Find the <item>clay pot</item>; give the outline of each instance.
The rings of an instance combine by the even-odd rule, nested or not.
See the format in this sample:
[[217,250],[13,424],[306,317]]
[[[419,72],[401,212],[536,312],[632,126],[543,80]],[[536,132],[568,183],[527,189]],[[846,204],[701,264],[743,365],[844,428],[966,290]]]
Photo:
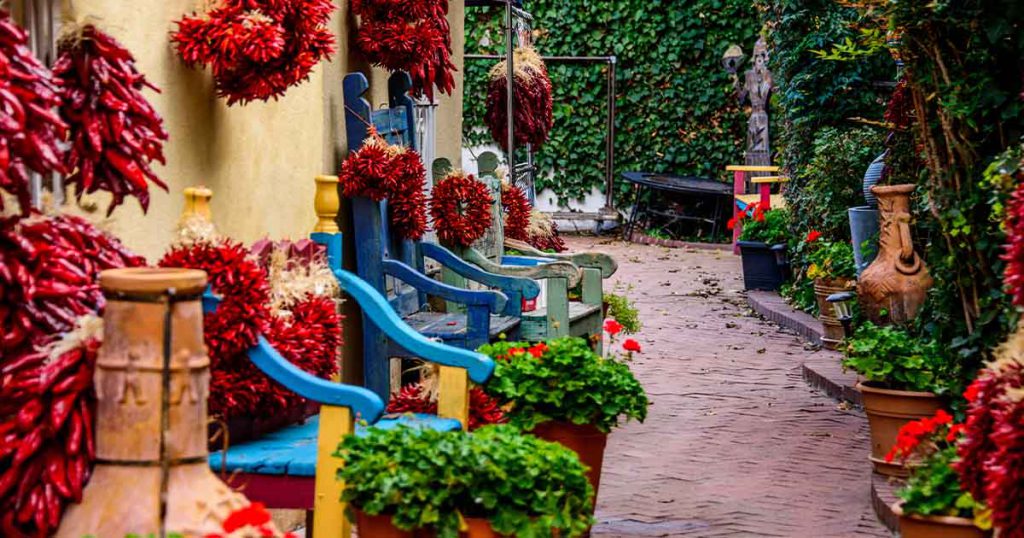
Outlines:
[[858,298],[864,314],[875,323],[884,324],[890,323],[903,324],[913,319],[926,298],[927,291],[932,286],[933,281],[922,259],[914,250],[911,231],[910,196],[916,186],[911,184],[888,186],[875,186],[870,189],[878,197],[881,223],[879,254],[860,276],[858,287]]
[[911,421],[931,417],[944,406],[935,394],[930,392],[905,391],[880,388],[868,382],[858,383],[857,388],[862,394],[864,408],[869,422],[871,441],[871,454],[870,459],[876,472],[889,476],[906,477],[909,473],[909,466],[913,466],[913,459],[905,466],[898,461],[886,462],[884,458],[896,443],[898,431],[902,426]]
[[836,316],[834,306],[826,301],[827,297],[833,294],[848,291],[854,288],[855,284],[853,280],[841,278],[833,279],[819,278],[814,280],[814,290],[819,311],[819,318],[823,327],[822,345],[829,349],[836,349],[845,337],[842,325]]
[[893,512],[899,516],[900,534],[902,538],[985,538],[991,536],[993,532],[980,529],[970,519],[950,516],[925,516],[904,513],[901,507],[901,503],[897,503],[892,506]]
[[578,425],[566,422],[556,421],[549,421],[537,425],[531,433],[537,437],[550,442],[558,443],[576,452],[583,464],[589,467],[588,474],[588,479],[594,491],[594,499],[596,503],[600,481],[604,455],[608,434],[600,431],[596,427],[589,425]]
[[[436,534],[427,530],[405,531],[401,530],[394,526],[389,515],[381,515],[371,516],[360,510],[355,509],[357,530],[360,537],[375,538],[433,538]],[[488,520],[480,518],[465,518],[468,530],[460,533],[460,538],[497,538],[501,536],[493,530]]]
[[[103,271],[99,281],[106,297],[103,346],[99,350],[94,377],[97,402],[95,438],[97,463],[81,503],[69,505],[56,536],[60,537],[150,535],[160,531],[161,491],[166,488],[166,516],[164,530],[199,536],[222,532],[221,522],[230,511],[250,505],[248,500],[219,480],[209,468],[207,445],[207,401],[210,380],[209,361],[203,339],[203,318],[200,297],[207,283],[204,271],[182,269],[132,268]],[[165,419],[170,428],[164,436],[161,425]]]

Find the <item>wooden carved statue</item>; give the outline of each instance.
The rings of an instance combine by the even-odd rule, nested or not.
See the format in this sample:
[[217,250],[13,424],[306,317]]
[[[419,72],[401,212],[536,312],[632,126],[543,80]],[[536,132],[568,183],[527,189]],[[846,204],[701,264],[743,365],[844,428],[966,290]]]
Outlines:
[[910,196],[914,189],[914,184],[887,186],[875,186],[870,188],[877,198],[880,212],[880,250],[875,260],[863,272],[858,283],[859,302],[865,313],[873,322],[903,324],[913,319],[926,298],[927,292],[933,282],[922,259],[914,249],[911,230]]
[[763,37],[756,42],[753,53],[753,63],[752,68],[746,71],[742,80],[736,79],[736,88],[741,105],[749,101],[751,108],[751,115],[748,122],[747,141],[745,164],[750,165],[771,165],[768,105],[774,87],[772,74],[768,67],[768,53],[766,44]]

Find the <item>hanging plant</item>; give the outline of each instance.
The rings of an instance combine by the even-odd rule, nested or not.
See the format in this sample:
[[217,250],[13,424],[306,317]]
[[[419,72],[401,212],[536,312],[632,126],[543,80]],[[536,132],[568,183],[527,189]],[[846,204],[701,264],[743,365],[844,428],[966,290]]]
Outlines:
[[93,372],[98,347],[104,298],[95,282],[101,270],[145,264],[143,259],[128,252],[119,242],[77,217],[33,215],[27,218],[7,218],[0,223],[0,378],[0,536],[46,536],[54,532],[67,503],[78,502],[95,458]]
[[166,165],[162,145],[168,138],[162,119],[141,92],[145,86],[159,92],[136,68],[134,56],[112,37],[90,25],[86,26],[60,40],[59,49],[60,55],[53,70],[61,93],[61,117],[69,126],[71,147],[65,157],[65,168],[72,172],[64,181],[75,186],[76,196],[101,190],[112,193],[108,215],[129,196],[136,196],[145,214],[149,205],[149,182],[166,191],[167,186],[150,167],[153,160]]
[[471,175],[467,175],[460,172],[452,172],[433,187],[430,203],[430,211],[433,222],[433,227],[442,242],[468,248],[476,241],[485,235],[492,223],[491,208],[494,202],[486,185],[478,181]]
[[447,20],[448,0],[352,0],[352,12],[361,19],[356,39],[356,46],[367,60],[374,65],[393,71],[407,71],[413,80],[413,92],[418,95],[425,95],[433,102],[435,86],[441,93],[451,94],[455,85],[454,74],[456,67],[451,60],[452,50],[450,28]]
[[425,194],[426,174],[420,155],[411,149],[396,145],[391,145],[372,130],[362,147],[350,154],[343,163],[339,175],[339,180],[342,195],[348,198],[364,197],[378,202],[388,200],[388,218],[394,232],[403,239],[419,240],[426,231]]
[[[14,22],[7,11],[0,9],[0,191],[5,191],[16,198],[24,214],[30,210],[29,176],[31,172],[42,174],[65,171],[59,140],[65,139],[67,127],[53,110],[60,105],[60,99],[50,71],[35,58],[28,47],[28,33]],[[0,196],[0,209],[3,209],[3,200]]]
[[[552,86],[545,64],[538,53],[531,48],[519,48],[514,53],[514,138],[516,146],[531,144],[535,150],[540,148],[547,140],[553,125],[553,109]],[[507,62],[501,61],[490,72],[486,108],[485,121],[494,139],[504,150],[508,151],[508,124],[509,120],[507,112],[508,85],[507,80]]]
[[289,88],[307,80],[313,68],[322,61],[329,60],[336,50],[336,43],[328,25],[335,7],[330,0],[221,0],[216,7],[200,15],[187,16],[177,22],[178,28],[170,38],[184,62],[190,66],[209,66],[212,71],[218,94],[227,99],[229,105],[257,100],[264,101],[281,97]]

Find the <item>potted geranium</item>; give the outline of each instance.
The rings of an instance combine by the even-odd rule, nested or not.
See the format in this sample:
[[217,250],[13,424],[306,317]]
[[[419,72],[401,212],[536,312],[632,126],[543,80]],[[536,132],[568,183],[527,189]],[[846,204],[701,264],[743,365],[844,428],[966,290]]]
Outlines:
[[573,451],[525,434],[510,426],[486,426],[470,434],[462,432],[441,432],[428,429],[401,427],[385,430],[371,427],[364,436],[346,436],[334,455],[345,462],[337,477],[346,483],[342,499],[349,504],[348,518],[356,523],[360,535],[374,538],[409,537],[425,533],[439,538],[517,536],[549,536],[556,531],[560,537],[581,536],[591,525],[593,492],[586,478],[585,468]]
[[902,329],[889,326],[881,327],[868,322],[856,329],[854,335],[846,341],[844,367],[860,373],[862,381],[856,386],[863,396],[863,403],[869,422],[872,445],[871,460],[876,471],[890,476],[907,476],[907,466],[883,459],[889,450],[896,442],[899,429],[910,420],[932,416],[943,405],[934,392],[940,378],[938,375],[943,363],[938,346],[934,341],[920,341]]
[[786,251],[788,216],[785,209],[774,209],[764,210],[760,204],[754,204],[745,212],[741,212],[737,218],[729,222],[730,230],[742,221],[742,232],[737,243],[741,253],[745,290],[777,290],[785,281],[788,270]]
[[907,423],[898,433],[897,443],[885,458],[890,461],[914,457],[920,462],[913,467],[906,485],[897,491],[897,495],[901,500],[893,505],[893,511],[899,516],[901,537],[906,538],[983,538],[991,535],[991,512],[963,488],[955,467],[957,463],[957,442],[962,436],[963,424],[953,424],[953,416],[940,409],[935,415]]
[[[576,451],[590,469],[588,475],[596,496],[599,486],[604,450],[608,433],[619,424],[621,418],[645,420],[649,403],[644,389],[625,363],[614,357],[605,358],[595,353],[583,338],[565,337],[532,346],[525,343],[499,342],[483,346],[480,351],[495,359],[496,369],[485,390],[508,408],[509,423],[545,439],[558,442]],[[627,338],[622,347],[630,353],[641,351],[639,342]]]
[[827,348],[836,349],[844,337],[843,328],[832,307],[827,301],[827,296],[854,289],[857,272],[852,246],[849,242],[825,240],[821,239],[821,234],[813,230],[804,238],[808,250],[806,276],[813,280],[815,296],[818,308],[818,315],[823,327],[822,343]]

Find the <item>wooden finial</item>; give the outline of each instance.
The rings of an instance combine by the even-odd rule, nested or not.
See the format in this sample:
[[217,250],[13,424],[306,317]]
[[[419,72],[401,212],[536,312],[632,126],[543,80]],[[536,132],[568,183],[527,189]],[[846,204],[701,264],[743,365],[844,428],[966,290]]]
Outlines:
[[198,217],[207,221],[212,222],[212,211],[210,206],[210,202],[213,194],[211,190],[205,187],[186,187],[183,192],[185,199],[185,205],[181,217],[182,222],[191,218]]
[[332,233],[340,233],[336,220],[340,209],[340,199],[338,191],[339,180],[337,176],[316,176],[316,191],[313,205],[317,215],[317,222],[313,232]]

